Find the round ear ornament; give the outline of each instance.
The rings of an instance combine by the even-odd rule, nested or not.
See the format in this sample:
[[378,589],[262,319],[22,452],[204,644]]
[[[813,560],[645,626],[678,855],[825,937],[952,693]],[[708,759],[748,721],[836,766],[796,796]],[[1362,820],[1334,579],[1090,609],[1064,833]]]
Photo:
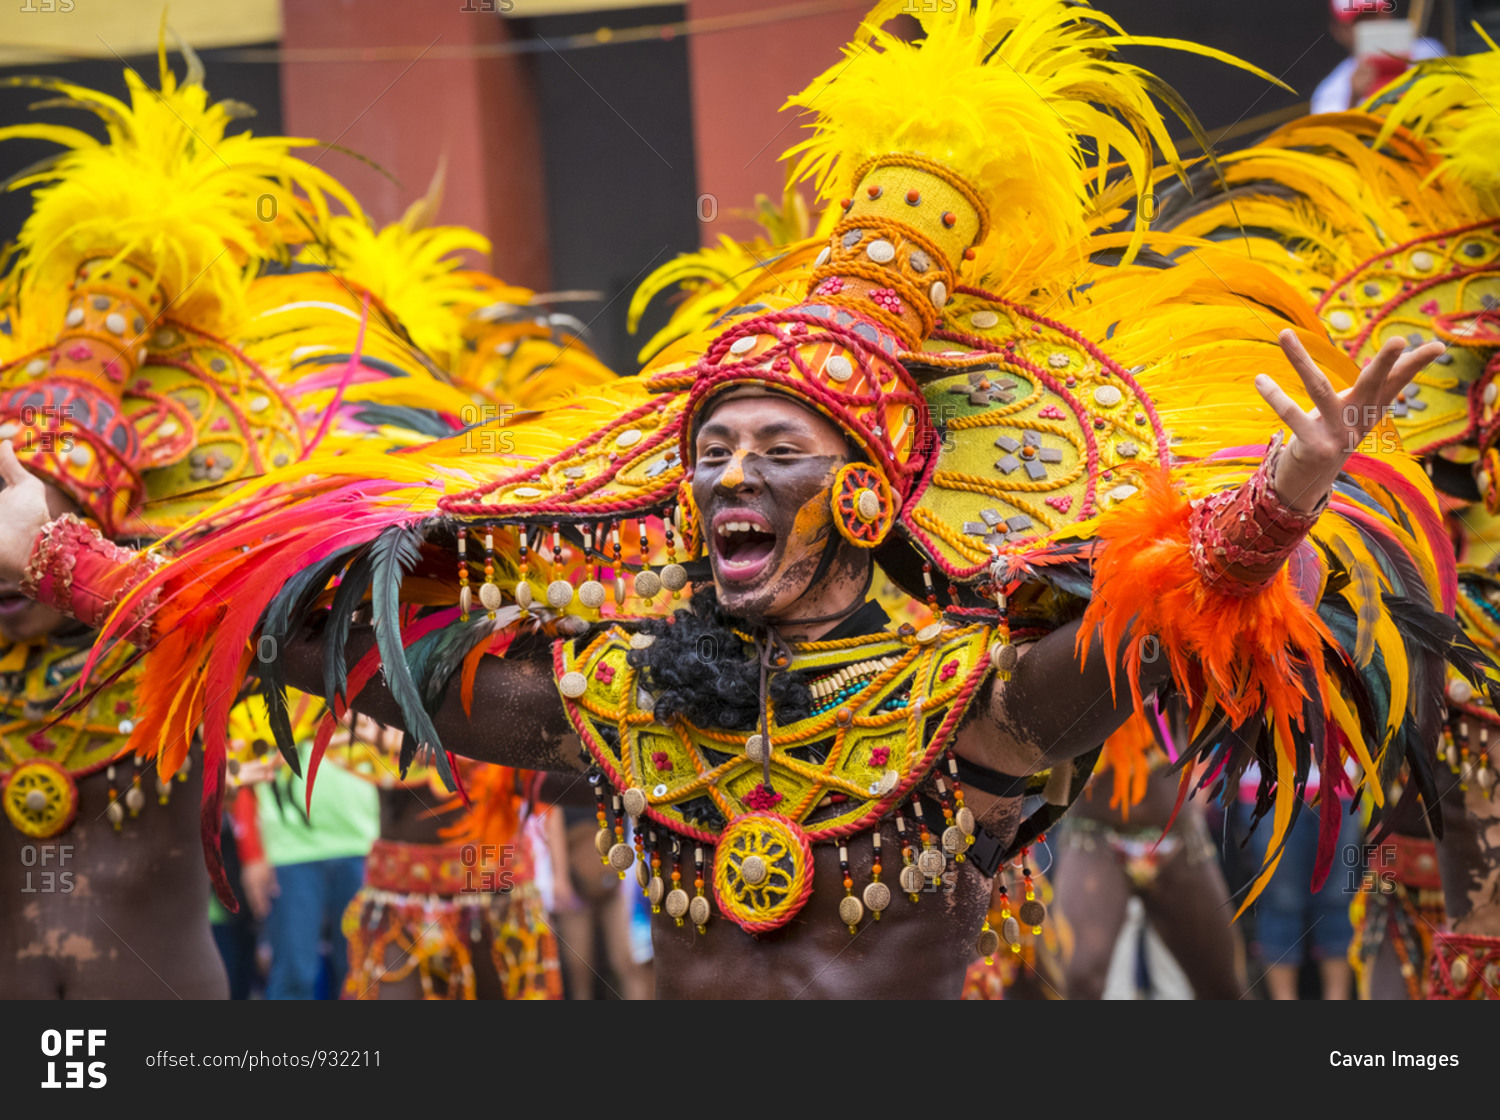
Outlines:
[[851,463],[840,469],[833,483],[831,501],[833,517],[839,533],[852,544],[862,548],[874,548],[886,539],[895,521],[896,507],[892,490],[884,476],[867,463]]

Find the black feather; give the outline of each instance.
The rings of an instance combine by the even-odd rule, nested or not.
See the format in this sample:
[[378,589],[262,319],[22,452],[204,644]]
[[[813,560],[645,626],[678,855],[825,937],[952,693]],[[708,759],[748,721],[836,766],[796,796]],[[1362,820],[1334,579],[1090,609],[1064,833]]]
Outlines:
[[456,791],[457,787],[446,752],[423,702],[421,691],[413,678],[403,641],[400,602],[400,589],[405,574],[415,566],[421,557],[422,535],[418,530],[396,524],[384,530],[371,546],[373,623],[386,683],[402,714],[406,732],[399,764],[404,775],[419,747],[430,747],[434,764],[448,789]]
[[354,617],[370,587],[374,565],[373,543],[357,556],[344,573],[330,605],[330,616],[323,635],[324,647],[323,670],[325,695],[330,706],[336,708],[346,698],[348,666],[346,659],[346,648]]

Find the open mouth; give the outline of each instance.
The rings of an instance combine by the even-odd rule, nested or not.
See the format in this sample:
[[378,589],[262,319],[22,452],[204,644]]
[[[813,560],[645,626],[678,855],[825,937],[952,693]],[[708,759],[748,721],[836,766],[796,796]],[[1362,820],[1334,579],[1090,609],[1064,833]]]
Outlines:
[[734,509],[720,512],[714,517],[712,540],[719,574],[723,579],[734,582],[747,582],[756,579],[767,570],[776,551],[778,537],[764,516],[748,509]]
[[11,616],[22,612],[31,604],[32,600],[17,592],[0,593],[0,616]]

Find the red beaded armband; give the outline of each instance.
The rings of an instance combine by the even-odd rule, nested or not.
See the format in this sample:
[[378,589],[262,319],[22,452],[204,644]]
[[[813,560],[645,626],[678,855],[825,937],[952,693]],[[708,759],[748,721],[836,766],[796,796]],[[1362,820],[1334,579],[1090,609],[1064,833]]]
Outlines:
[[[29,596],[89,626],[97,629],[114,611],[118,604],[136,587],[151,575],[160,561],[148,554],[118,547],[72,514],[65,514],[48,523],[39,534],[23,574],[21,590]],[[122,634],[132,644],[147,646],[151,641],[150,616],[157,602],[155,594],[135,606]]]
[[1225,491],[1194,502],[1189,528],[1193,564],[1204,580],[1223,593],[1233,596],[1248,596],[1272,579],[1306,536],[1327,506],[1327,495],[1313,511],[1305,513],[1283,504],[1274,487],[1276,468],[1282,449],[1282,437],[1278,432],[1260,466],[1244,484],[1234,491]]
[[1434,935],[1426,998],[1436,1000],[1479,999],[1493,1000],[1500,999],[1500,937],[1439,931]]

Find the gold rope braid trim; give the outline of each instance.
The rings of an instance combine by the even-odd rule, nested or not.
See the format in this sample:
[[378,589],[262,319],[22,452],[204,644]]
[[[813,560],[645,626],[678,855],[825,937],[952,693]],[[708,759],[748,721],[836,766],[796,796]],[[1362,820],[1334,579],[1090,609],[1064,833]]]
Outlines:
[[1070,485],[1085,473],[1087,464],[1080,462],[1066,474],[1058,477],[1032,481],[1028,479],[1009,483],[1001,482],[963,472],[949,471],[936,471],[932,479],[935,485],[945,485],[952,489],[960,489],[993,494],[998,497],[1008,497],[1013,494],[1041,494]]
[[1055,517],[1046,513],[1039,507],[1019,497],[1017,493],[999,489],[996,484],[980,477],[956,472],[939,471],[933,474],[932,485],[945,489],[978,493],[1007,502],[1043,523],[1049,532],[1058,527]]
[[[778,764],[795,775],[825,788],[808,793],[819,798],[833,788],[864,799],[869,791],[833,774],[848,728],[837,728],[837,710],[859,706],[868,696],[889,685],[908,668],[919,675],[922,671],[921,659],[945,651],[946,647],[910,647],[901,659],[844,704],[809,722],[790,729],[797,744],[822,738],[832,729],[836,744],[823,764],[810,764],[788,757],[777,758]],[[887,712],[855,716],[848,727],[881,728],[907,719],[909,745],[923,714],[952,700],[964,686],[961,679],[947,689],[931,693],[918,711],[909,706]],[[726,815],[734,815],[735,808],[717,787],[718,781],[746,761],[739,756],[707,769],[698,768],[696,777],[673,791],[667,805],[684,798],[706,793]],[[620,708],[611,710],[588,701],[587,693],[574,702],[603,722],[612,722],[623,728],[656,723],[652,714]],[[745,733],[695,729],[700,739],[736,748],[743,744]],[[688,758],[699,768],[699,753],[684,726],[674,723],[669,729],[676,735]],[[634,755],[622,739],[620,755],[621,768],[630,783],[639,784],[643,779],[635,772]],[[597,659],[596,648],[602,643],[613,644],[614,638],[606,632],[593,642],[572,665],[588,664]],[[634,696],[636,672],[626,665],[622,674],[621,695]],[[869,644],[868,636],[837,642],[838,646]],[[959,630],[954,639],[967,632]]]
[[869,171],[878,166],[905,166],[926,171],[942,179],[958,191],[973,208],[979,218],[979,229],[974,244],[983,243],[990,229],[989,211],[983,199],[964,177],[950,167],[937,161],[916,154],[888,154],[868,159],[855,169],[851,183],[851,190],[858,185]]
[[921,507],[912,509],[911,518],[918,526],[942,540],[968,560],[975,563],[991,557],[988,549],[980,550],[967,539],[960,536],[928,510]]
[[[856,301],[843,293],[819,294],[813,286],[805,298],[848,308],[854,314],[879,321],[905,346],[913,336],[912,326],[867,297]],[[835,275],[840,278],[853,277],[868,281],[880,287],[906,287],[899,274],[873,262],[850,261],[844,266],[834,266],[832,262],[814,273],[814,278],[821,282],[820,273],[827,269],[826,275]],[[937,319],[935,315],[926,315],[925,298],[914,298],[910,291],[897,291],[904,299],[904,305],[912,308],[922,320],[921,330],[925,336],[935,329]]]
[[1436,428],[1455,423],[1468,421],[1468,413],[1466,409],[1457,409],[1447,414],[1430,417],[1418,424],[1411,424],[1403,423],[1399,425],[1400,429],[1404,430],[1403,439],[1410,441]]
[[[910,273],[911,281],[919,285],[924,282],[930,284],[931,280],[915,279],[919,277],[935,279],[956,280],[956,269],[947,263],[946,252],[921,229],[893,216],[876,214],[860,218],[849,216],[840,220],[829,234],[830,241],[837,243],[838,251],[853,254],[856,258],[864,252],[858,249],[864,238],[852,248],[843,249],[842,236],[851,231],[895,232],[898,236],[890,240],[905,240],[913,243],[930,257],[938,275],[927,273]],[[899,258],[889,263],[900,264]],[[909,275],[904,271],[900,271],[904,278]]]
[[[942,280],[948,292],[952,292],[957,282],[956,271],[949,266],[944,251],[919,230],[895,218],[875,216],[866,219],[846,218],[840,221],[830,234],[830,260],[812,270],[808,288],[811,298],[817,285],[830,276],[855,276],[895,288],[922,320],[922,337],[928,336],[935,330],[940,318],[939,311],[930,301],[930,289],[933,282]],[[899,252],[892,262],[880,264],[868,259],[867,255],[859,246],[864,244],[864,236],[853,248],[843,248],[842,235],[852,231],[882,234],[895,245],[904,240],[911,242],[928,256],[935,268],[926,273],[910,272],[906,267],[910,253],[903,258]]]
[[[962,430],[998,426],[1006,420],[1034,404],[1045,394],[1042,386],[1032,378],[1032,393],[1024,399],[966,417],[956,418],[948,423],[948,428]],[[1027,421],[1027,425],[1042,431],[1065,436],[1072,442],[1076,450],[1083,451],[1078,442],[1069,433],[1069,427],[1038,418]],[[1026,376],[1017,372],[1016,376]]]
[[[856,635],[849,638],[821,641],[792,643],[791,648],[796,653],[819,652],[857,648],[863,645],[879,647],[888,647],[893,652],[910,647],[909,643],[904,643],[885,635]],[[736,629],[732,633],[748,644],[753,644],[755,639],[750,635]]]

